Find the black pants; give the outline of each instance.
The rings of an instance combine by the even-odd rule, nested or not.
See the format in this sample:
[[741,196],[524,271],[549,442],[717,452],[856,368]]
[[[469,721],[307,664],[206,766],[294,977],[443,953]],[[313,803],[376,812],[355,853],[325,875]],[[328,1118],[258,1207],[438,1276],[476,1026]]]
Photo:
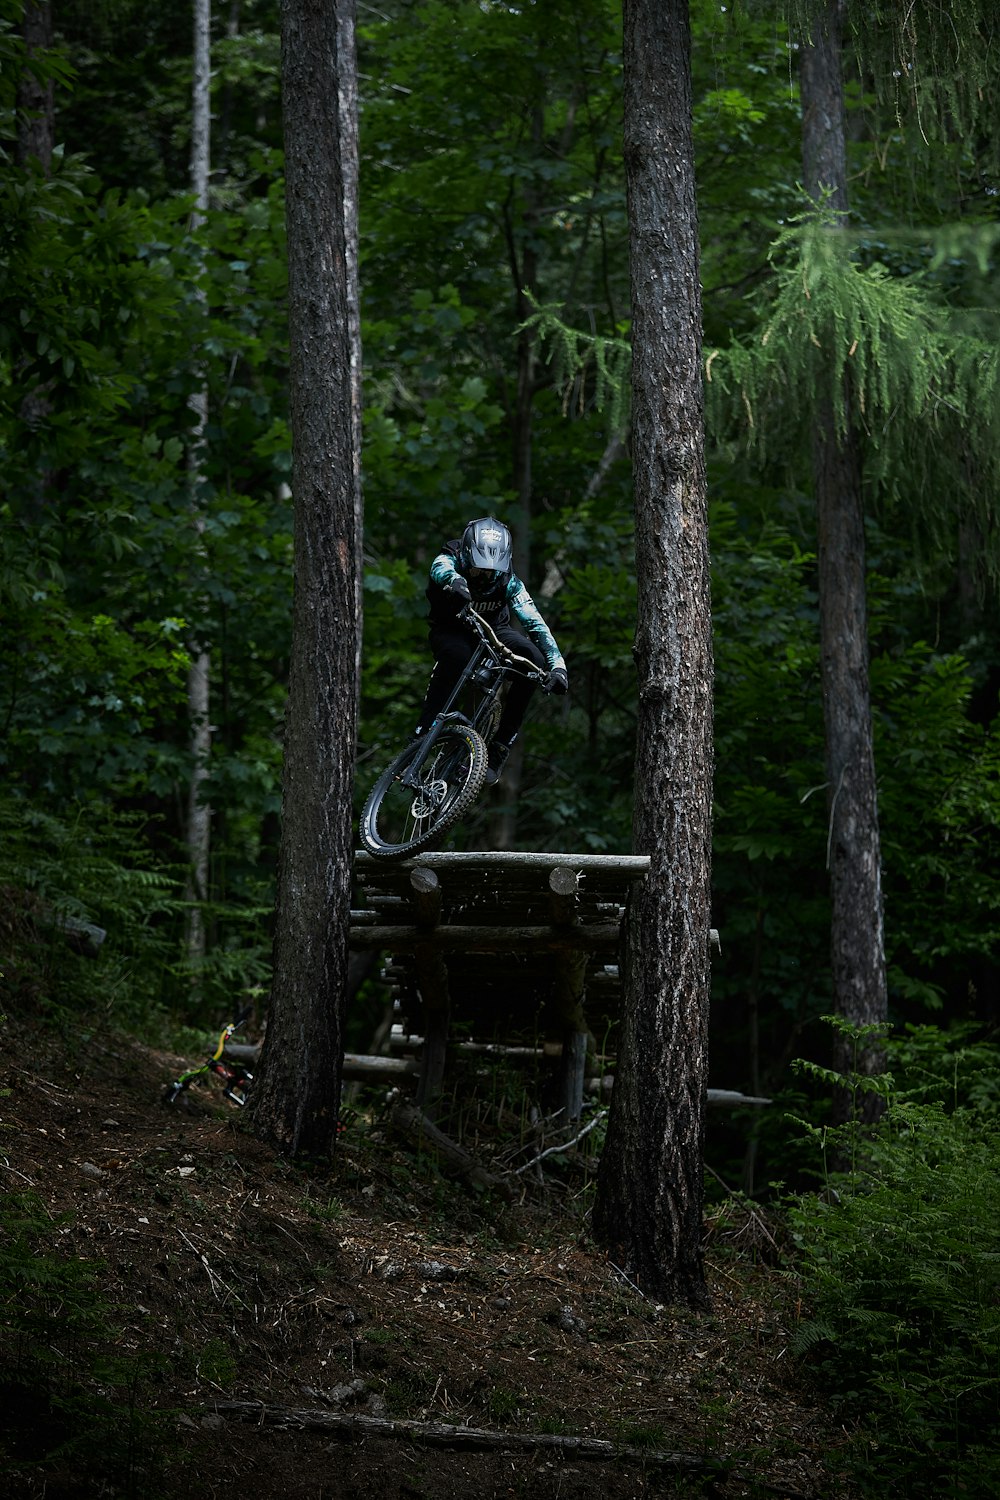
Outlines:
[[[430,631],[430,643],[435,656],[435,662],[419,720],[419,731],[425,731],[444,707],[460,675],[478,644],[477,637],[460,626],[432,625]],[[509,743],[520,728],[529,700],[538,684],[516,674],[508,679],[509,685],[496,736],[498,740]],[[547,666],[545,655],[534,642],[510,626],[495,629],[499,639],[516,653],[531,660],[540,670]]]

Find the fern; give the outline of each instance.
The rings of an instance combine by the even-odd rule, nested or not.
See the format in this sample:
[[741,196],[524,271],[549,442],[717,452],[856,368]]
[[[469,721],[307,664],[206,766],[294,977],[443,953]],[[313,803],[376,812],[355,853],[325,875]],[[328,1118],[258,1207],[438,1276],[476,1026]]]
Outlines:
[[[962,1105],[947,1113],[941,1104],[920,1104],[908,1097],[904,1075],[898,1087],[886,1087],[887,1111],[876,1132],[859,1136],[858,1157],[864,1168],[836,1178],[836,1194],[801,1195],[790,1208],[804,1298],[812,1314],[796,1334],[795,1349],[817,1372],[825,1387],[878,1438],[880,1477],[894,1475],[898,1493],[916,1497],[966,1487],[969,1493],[986,1493],[1000,1478],[1000,1193],[995,1168],[1000,1138],[995,1116]],[[930,1028],[923,1029],[919,1089],[925,1093]],[[947,1071],[946,1049],[941,1046],[942,1071]]]
[[[142,836],[139,822],[99,804],[82,804],[63,818],[13,797],[0,798],[0,968],[5,974],[11,1009],[27,1007],[50,1016],[73,1013],[102,1018],[113,1011],[118,1019],[140,1022],[160,1003],[173,952],[171,925],[183,908],[174,874],[156,862]],[[69,923],[87,924],[108,934],[96,953],[84,957],[67,938]]]

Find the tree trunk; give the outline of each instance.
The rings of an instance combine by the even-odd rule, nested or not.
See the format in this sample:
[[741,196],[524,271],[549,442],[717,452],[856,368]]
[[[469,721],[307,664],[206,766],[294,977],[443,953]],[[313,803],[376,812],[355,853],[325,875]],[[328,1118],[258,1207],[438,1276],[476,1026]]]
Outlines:
[[630,901],[624,960],[624,994],[619,1062],[594,1212],[594,1232],[619,1256],[626,1271],[648,1295],[701,1307],[708,1305],[701,1251],[709,980],[713,682],[703,432],[698,234],[691,131],[690,25],[686,0],[624,0],[624,117],[632,289],[633,441],[638,612],[635,648],[639,699],[634,837],[636,852],[650,854],[650,873]]
[[289,272],[290,396],[293,462],[295,578],[272,990],[261,1065],[249,1106],[256,1133],[288,1154],[329,1155],[335,1145],[343,1047],[343,1010],[348,981],[348,932],[353,849],[352,808],[361,616],[358,458],[354,398],[360,362],[352,349],[351,280],[357,252],[349,237],[345,191],[356,179],[351,156],[356,135],[347,125],[355,60],[347,40],[353,33],[354,0],[324,7],[311,0],[282,0],[282,63]]
[[[50,176],[55,137],[54,87],[51,79],[39,79],[29,67],[24,66],[17,85],[17,133],[15,145],[15,163],[20,170],[29,170],[32,162],[37,162],[44,176]],[[22,24],[22,33],[27,61],[39,62],[52,47],[52,12],[50,0],[26,0]],[[42,433],[51,418],[50,382],[44,382],[29,390],[21,403],[19,417],[28,433]],[[36,524],[42,521],[53,489],[54,471],[46,464],[37,466],[26,509],[28,520]]]
[[[33,158],[37,160],[45,176],[50,174],[55,135],[54,88],[51,78],[38,79],[29,67],[25,67],[20,76],[17,95],[17,122],[16,163],[23,170]],[[25,0],[22,30],[27,59],[31,61],[52,48],[53,37],[51,0]]]
[[[531,586],[531,526],[533,507],[532,452],[537,353],[535,331],[521,327],[517,340],[517,380],[512,422],[512,474],[516,512],[512,520],[515,564],[520,576]],[[528,296],[536,291],[538,259],[532,240],[538,213],[537,192],[531,185],[525,191],[520,252],[513,216],[507,225],[508,252],[513,285],[515,318],[521,326],[533,310]],[[491,820],[490,836],[493,849],[513,850],[517,836],[517,809],[523,777],[524,743],[520,738],[507,762],[502,785],[504,795]],[[532,139],[535,152],[542,151],[543,109],[539,104],[532,112]]]
[[[186,942],[188,962],[196,980],[205,957],[206,941],[203,905],[208,896],[211,826],[211,810],[202,796],[209,772],[212,738],[210,710],[211,658],[206,641],[199,639],[189,642],[188,701],[189,745],[192,763],[187,812],[186,838],[189,872],[186,895],[188,903]],[[190,170],[194,209],[190,220],[193,234],[204,224],[208,206],[211,130],[210,84],[211,80],[211,0],[196,0],[194,15],[191,157]],[[197,541],[194,555],[203,562],[204,517],[202,513],[206,438],[209,401],[204,369],[200,364],[197,373],[201,383],[187,401],[194,420],[187,455],[189,495]],[[197,294],[203,316],[207,316],[207,300],[201,288]]]
[[[865,543],[860,457],[850,417],[850,389],[844,391],[848,418],[845,432],[837,432],[832,400],[821,401],[814,416],[813,463],[818,535],[818,583],[829,824],[828,859],[831,886],[831,955],[834,1004],[837,1014],[857,1026],[885,1021],[887,1010],[880,849],[869,679]],[[803,167],[805,189],[817,203],[825,196],[833,210],[845,215],[848,205],[845,120],[842,75],[842,0],[829,0],[801,54]],[[837,1035],[834,1062],[839,1071],[878,1072],[882,1066],[882,1050],[877,1044],[862,1047],[856,1056],[852,1039]],[[838,1096],[837,1113],[845,1118],[850,1107],[848,1094]]]

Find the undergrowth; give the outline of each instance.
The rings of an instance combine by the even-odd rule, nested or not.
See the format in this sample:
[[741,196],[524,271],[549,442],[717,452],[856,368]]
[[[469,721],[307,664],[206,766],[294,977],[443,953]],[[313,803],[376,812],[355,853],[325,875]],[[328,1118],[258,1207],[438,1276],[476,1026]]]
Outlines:
[[[849,1087],[877,1090],[886,1110],[875,1130],[855,1125],[812,1132],[827,1161],[851,1161],[849,1171],[828,1170],[822,1191],[799,1195],[789,1206],[804,1302],[812,1312],[797,1331],[796,1349],[848,1421],[859,1425],[852,1461],[867,1491],[908,1497],[981,1496],[1000,1494],[1000,1180],[996,1168],[1000,1147],[995,1089],[989,1080],[997,1049],[921,1029],[889,1047],[890,1060],[902,1067],[899,1083],[889,1072],[876,1079],[848,1078]],[[810,1069],[829,1085],[825,1070]]]
[[48,1248],[65,1225],[52,1220],[38,1196],[28,1191],[0,1197],[0,1469],[12,1494],[74,1497],[108,1492],[135,1499],[157,1493],[165,1454],[157,1419],[140,1405],[156,1362],[140,1355],[124,1356],[116,1348],[117,1336],[97,1287],[100,1266]]
[[0,989],[8,1013],[28,1013],[55,1023],[84,1021],[92,1030],[106,1025],[159,1041],[177,1026],[233,1017],[235,995],[242,1000],[267,988],[270,970],[269,906],[205,903],[203,915],[215,939],[195,970],[185,953],[181,935],[186,910],[182,865],[167,863],[154,846],[157,835],[145,819],[93,799],[54,812],[10,793],[0,795]]

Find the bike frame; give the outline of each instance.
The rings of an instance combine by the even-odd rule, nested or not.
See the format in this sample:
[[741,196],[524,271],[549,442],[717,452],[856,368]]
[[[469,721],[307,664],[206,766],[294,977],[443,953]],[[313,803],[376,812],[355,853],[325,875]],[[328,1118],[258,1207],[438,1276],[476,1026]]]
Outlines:
[[[443,729],[448,723],[459,722],[474,728],[485,719],[506,678],[516,673],[543,682],[546,674],[527,658],[520,656],[499,639],[488,622],[478,615],[472,605],[466,605],[457,617],[458,621],[473,626],[479,640],[439,715],[425,735],[421,737],[420,749],[401,778],[401,785],[414,790],[420,790],[419,772]],[[489,671],[494,680],[485,686],[482,699],[472,718],[454,709],[469,683],[484,667]]]
[[171,1103],[198,1078],[211,1072],[221,1078],[224,1084],[223,1093],[233,1104],[243,1107],[246,1102],[246,1086],[252,1082],[253,1074],[240,1064],[222,1061],[224,1049],[234,1032],[242,1026],[251,1014],[247,1009],[224,1028],[218,1039],[215,1051],[205,1063],[182,1074],[167,1090],[167,1102]]

